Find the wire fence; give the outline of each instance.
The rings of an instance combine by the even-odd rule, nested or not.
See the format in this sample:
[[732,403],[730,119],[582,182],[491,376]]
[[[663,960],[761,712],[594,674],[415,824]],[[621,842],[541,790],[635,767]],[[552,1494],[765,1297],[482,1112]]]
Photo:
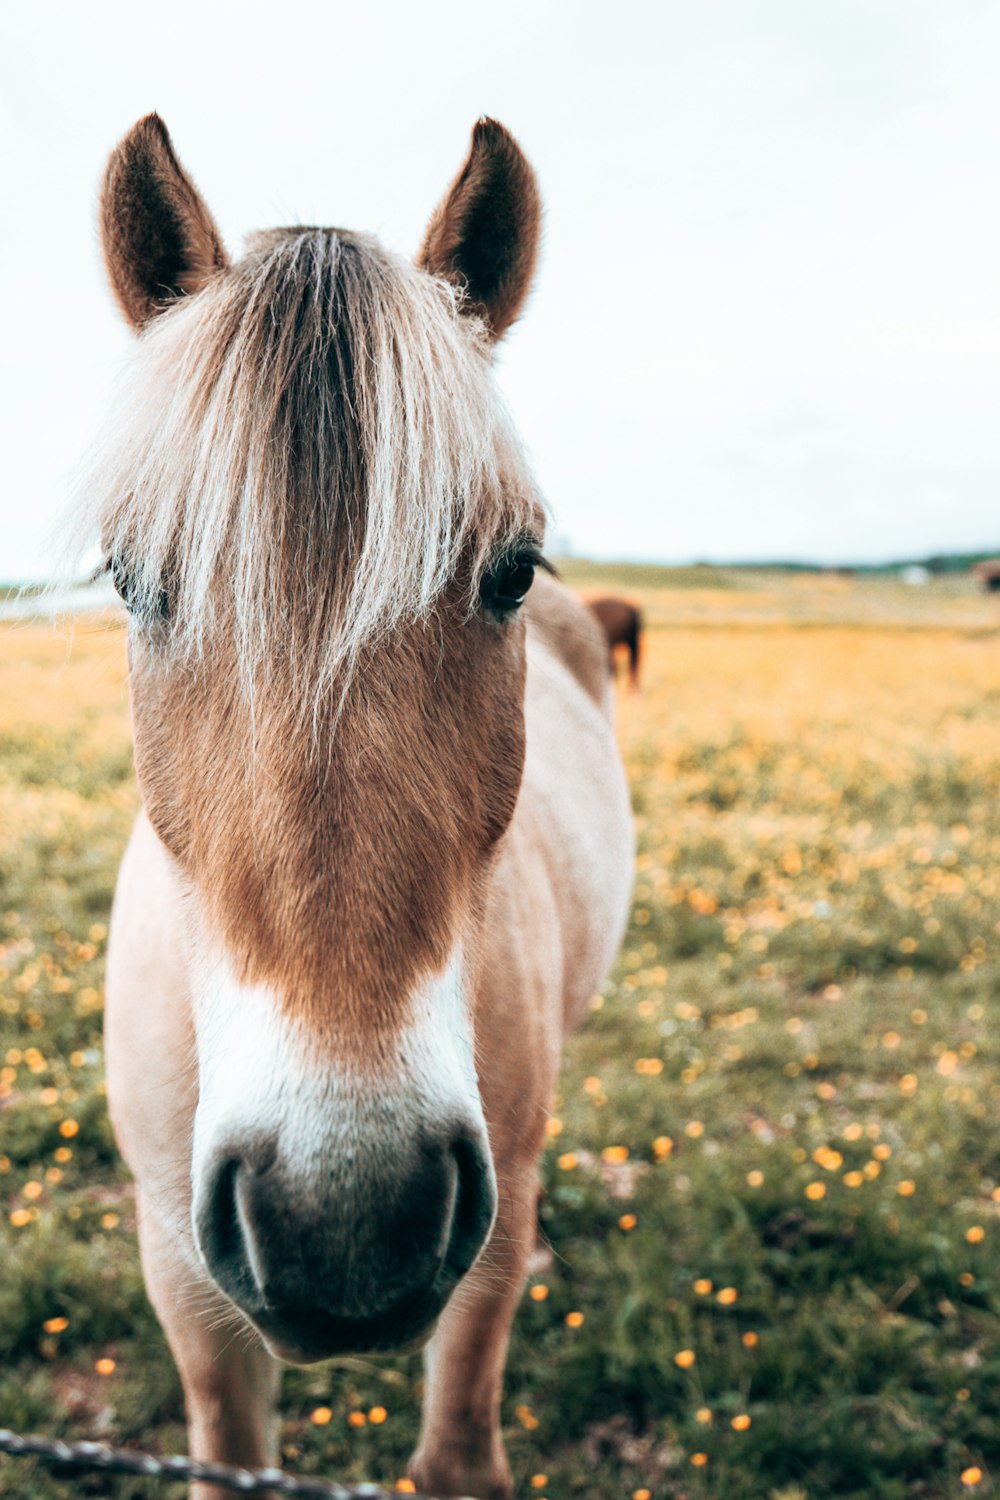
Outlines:
[[[112,1448],[94,1441],[69,1442],[38,1436],[25,1436],[0,1427],[0,1452],[13,1457],[32,1457],[65,1470],[146,1477],[155,1479],[196,1480],[209,1483],[247,1495],[264,1494],[295,1497],[299,1500],[398,1500],[400,1490],[392,1493],[377,1485],[364,1483],[350,1488],[328,1480],[296,1477],[275,1468],[251,1470],[224,1464],[200,1462],[185,1456],[160,1457],[137,1451]],[[415,1500],[434,1500],[429,1496],[408,1491]]]

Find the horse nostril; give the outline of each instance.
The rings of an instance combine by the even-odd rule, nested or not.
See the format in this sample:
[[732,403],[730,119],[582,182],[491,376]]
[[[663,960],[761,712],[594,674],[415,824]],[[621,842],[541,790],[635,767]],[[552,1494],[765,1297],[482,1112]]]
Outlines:
[[480,1144],[470,1136],[461,1136],[452,1143],[451,1152],[457,1167],[457,1186],[446,1263],[448,1270],[457,1277],[464,1276],[474,1263],[491,1231],[496,1210],[496,1191],[489,1161]]
[[245,1306],[260,1301],[260,1291],[252,1265],[239,1206],[240,1174],[251,1169],[240,1157],[226,1157],[219,1162],[207,1193],[197,1213],[198,1239],[202,1253],[216,1281],[228,1295]]
[[214,1259],[225,1261],[240,1250],[242,1239],[236,1205],[236,1180],[241,1164],[238,1159],[228,1159],[221,1164],[212,1185],[206,1218],[207,1239],[211,1247]]

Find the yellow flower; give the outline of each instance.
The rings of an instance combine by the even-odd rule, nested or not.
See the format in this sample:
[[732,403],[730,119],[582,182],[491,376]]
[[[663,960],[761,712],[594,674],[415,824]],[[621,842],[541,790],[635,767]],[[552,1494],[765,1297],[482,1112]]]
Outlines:
[[757,1346],[759,1342],[759,1335],[755,1332],[751,1331],[747,1331],[742,1334],[742,1343],[747,1348],[753,1348]]
[[979,1466],[974,1465],[968,1467],[961,1472],[960,1478],[962,1484],[970,1487],[977,1485],[982,1481],[983,1473]]
[[713,1417],[712,1410],[706,1407],[702,1407],[697,1410],[695,1415],[696,1421],[703,1425],[707,1425],[711,1424]]
[[52,1335],[60,1333],[68,1327],[68,1319],[64,1317],[61,1316],[48,1319],[42,1325],[45,1332]]
[[531,1476],[530,1482],[531,1486],[536,1489],[541,1489],[545,1487],[548,1481],[548,1476],[542,1472]]
[[985,1238],[985,1230],[983,1226],[979,1225],[973,1225],[965,1232],[965,1240],[971,1244],[978,1244]]
[[579,1311],[571,1311],[566,1315],[565,1320],[566,1325],[572,1329],[580,1328],[585,1320],[585,1315]]
[[569,1171],[575,1169],[578,1163],[578,1159],[575,1153],[570,1152],[560,1155],[557,1159],[557,1165],[560,1170],[565,1171]]
[[102,1376],[110,1376],[114,1371],[116,1367],[116,1362],[113,1358],[107,1357],[101,1357],[95,1363],[94,1368],[97,1373]]
[[721,1304],[726,1306],[734,1304],[738,1299],[739,1295],[737,1289],[730,1287],[723,1287],[717,1294],[717,1301]]
[[310,1419],[313,1424],[320,1426],[326,1425],[331,1421],[333,1414],[332,1409],[326,1406],[319,1406],[311,1412]]
[[627,1146],[621,1145],[612,1145],[604,1148],[601,1154],[604,1161],[611,1164],[620,1164],[626,1162],[629,1156],[629,1150]]
[[699,1278],[693,1284],[693,1289],[696,1294],[705,1296],[710,1294],[713,1288],[713,1283],[710,1279],[704,1278]]
[[916,1185],[912,1180],[904,1179],[897,1186],[897,1193],[901,1196],[908,1197],[913,1196],[916,1190]]
[[816,1181],[808,1183],[804,1191],[806,1197],[812,1201],[820,1201],[826,1194],[827,1190],[824,1183]]
[[691,1455],[690,1461],[692,1465],[699,1468],[707,1465],[708,1461],[708,1455],[703,1452],[697,1452]]
[[690,1349],[682,1349],[675,1354],[674,1361],[677,1366],[682,1369],[688,1369],[696,1362],[696,1355],[694,1351]]
[[751,1426],[751,1418],[748,1414],[742,1413],[733,1417],[731,1421],[731,1425],[735,1431],[743,1432]]
[[549,1295],[549,1289],[547,1285],[543,1284],[537,1284],[530,1287],[529,1297],[536,1302],[541,1302],[547,1299]]
[[349,1425],[356,1428],[363,1427],[367,1422],[367,1418],[364,1412],[357,1410],[352,1410],[348,1415],[347,1420]]
[[620,1228],[624,1231],[631,1231],[637,1225],[637,1216],[633,1213],[627,1213],[620,1216],[618,1223]]
[[763,1172],[758,1169],[753,1169],[748,1173],[746,1178],[748,1185],[754,1188],[761,1186],[765,1181]]
[[675,1146],[672,1138],[668,1136],[661,1136],[654,1139],[652,1146],[655,1157],[659,1161],[665,1160],[670,1154]]

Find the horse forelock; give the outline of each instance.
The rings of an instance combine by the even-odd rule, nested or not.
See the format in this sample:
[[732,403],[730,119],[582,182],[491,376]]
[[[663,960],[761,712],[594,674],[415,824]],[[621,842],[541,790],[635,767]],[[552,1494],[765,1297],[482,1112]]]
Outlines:
[[[538,526],[539,502],[493,378],[488,340],[453,288],[382,249],[368,237],[325,229],[301,229],[255,235],[245,259],[156,320],[141,337],[111,424],[86,483],[88,520],[113,564],[128,581],[130,604],[140,628],[169,630],[171,660],[202,661],[219,640],[249,699],[273,676],[307,713],[346,685],[362,650],[428,614],[464,558],[471,591],[492,555]],[[170,616],[166,627],[155,624],[162,599]]]

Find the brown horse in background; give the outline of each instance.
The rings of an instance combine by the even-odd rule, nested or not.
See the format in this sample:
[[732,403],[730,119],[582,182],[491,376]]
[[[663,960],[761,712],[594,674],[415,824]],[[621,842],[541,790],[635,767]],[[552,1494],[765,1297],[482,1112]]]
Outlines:
[[109,951],[106,1026],[109,1102],[119,1144],[134,1173],[146,1286],[181,1372],[194,1456],[252,1466],[276,1460],[279,1364],[409,1347],[429,1339],[423,1427],[410,1473],[421,1492],[508,1500],[513,1484],[500,1433],[500,1392],[508,1335],[537,1235],[538,1161],[565,1033],[582,1018],[614,959],[631,890],[632,834],[627,788],[608,719],[606,648],[594,620],[566,588],[539,576],[544,512],[493,377],[493,345],[521,310],[536,260],[541,207],[532,169],[502,125],[480,121],[465,165],[433,218],[415,265],[386,252],[369,236],[309,226],[255,234],[235,263],[156,115],[136,124],[110,159],[100,209],[111,286],[140,339],[87,494],[110,572],[129,612],[130,686],[142,810],[118,878]]
[[612,676],[616,676],[618,648],[624,647],[628,654],[628,680],[633,691],[639,691],[639,678],[642,618],[639,608],[626,600],[618,597],[610,596],[587,600],[588,606],[601,624],[607,638],[610,652],[610,665]]

